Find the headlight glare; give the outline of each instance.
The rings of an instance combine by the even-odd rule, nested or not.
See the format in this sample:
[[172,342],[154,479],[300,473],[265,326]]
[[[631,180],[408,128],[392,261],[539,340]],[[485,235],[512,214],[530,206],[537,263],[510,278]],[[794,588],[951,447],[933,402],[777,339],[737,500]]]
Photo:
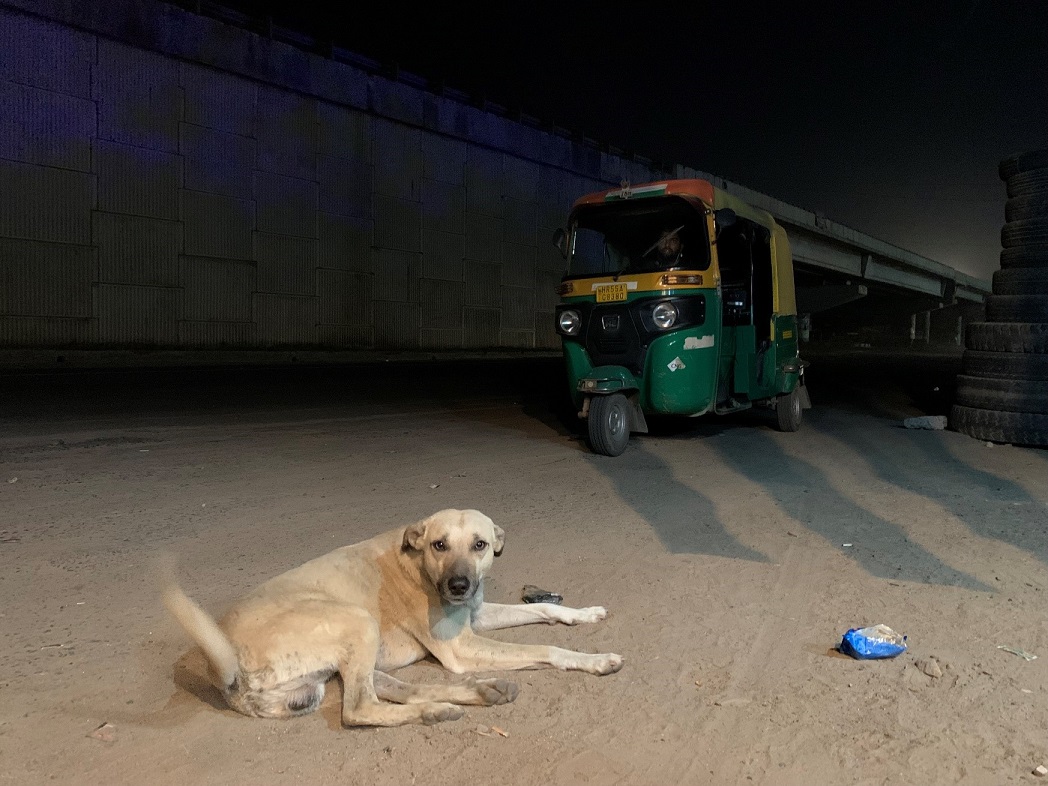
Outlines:
[[566,309],[559,314],[558,321],[558,327],[561,332],[566,335],[573,336],[579,333],[581,326],[581,320],[578,312],[570,309]]
[[660,329],[665,330],[671,328],[676,322],[678,318],[678,311],[674,304],[669,302],[663,302],[655,306],[652,312],[652,319],[655,325]]

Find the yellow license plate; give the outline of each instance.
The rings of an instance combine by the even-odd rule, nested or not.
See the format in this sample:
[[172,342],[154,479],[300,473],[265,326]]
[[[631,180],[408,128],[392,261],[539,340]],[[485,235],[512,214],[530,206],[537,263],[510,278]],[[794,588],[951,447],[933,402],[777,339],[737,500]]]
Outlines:
[[598,286],[596,290],[596,302],[601,303],[623,301],[627,300],[627,295],[628,289],[626,284],[612,284],[606,285]]

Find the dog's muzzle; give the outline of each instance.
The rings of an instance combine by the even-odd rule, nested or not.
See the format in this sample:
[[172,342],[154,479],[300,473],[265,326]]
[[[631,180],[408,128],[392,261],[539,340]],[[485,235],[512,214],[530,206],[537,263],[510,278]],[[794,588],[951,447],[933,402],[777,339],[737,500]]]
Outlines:
[[446,580],[443,585],[441,594],[448,603],[458,604],[467,602],[472,599],[476,591],[477,584],[466,576],[453,576]]

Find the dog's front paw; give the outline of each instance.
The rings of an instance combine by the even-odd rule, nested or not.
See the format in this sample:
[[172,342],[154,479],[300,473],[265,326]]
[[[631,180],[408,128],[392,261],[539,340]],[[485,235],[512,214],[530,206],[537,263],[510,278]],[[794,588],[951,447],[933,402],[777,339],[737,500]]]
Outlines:
[[446,703],[426,703],[422,708],[420,717],[423,724],[428,725],[432,725],[440,722],[457,720],[463,717],[464,711],[462,708],[454,704]]
[[607,612],[605,608],[601,606],[594,606],[585,608],[572,610],[574,613],[566,620],[567,624],[573,625],[587,623],[595,623],[604,620],[607,616]]
[[518,687],[516,683],[503,679],[482,679],[476,681],[476,689],[484,705],[488,706],[497,705],[513,702],[518,694]]
[[591,667],[590,672],[596,675],[602,676],[618,672],[623,666],[624,660],[621,655],[611,653],[592,656]]

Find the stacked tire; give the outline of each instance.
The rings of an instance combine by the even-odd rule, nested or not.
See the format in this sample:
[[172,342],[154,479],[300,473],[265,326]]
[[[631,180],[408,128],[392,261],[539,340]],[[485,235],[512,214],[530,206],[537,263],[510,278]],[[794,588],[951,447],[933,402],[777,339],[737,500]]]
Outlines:
[[999,171],[1007,189],[1000,269],[993,274],[992,293],[986,300],[986,322],[969,324],[951,423],[952,427],[977,439],[1014,444],[1048,446],[1048,148],[1011,156],[1000,163]]

